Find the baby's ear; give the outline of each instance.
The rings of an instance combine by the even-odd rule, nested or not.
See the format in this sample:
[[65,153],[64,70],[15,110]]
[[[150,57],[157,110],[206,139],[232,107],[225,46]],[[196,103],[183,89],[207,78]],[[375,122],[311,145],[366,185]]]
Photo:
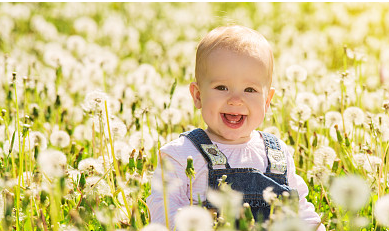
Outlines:
[[268,96],[267,96],[265,108],[265,112],[267,111],[270,105],[270,103],[273,97],[275,92],[275,88],[271,87],[269,90]]
[[198,109],[202,108],[201,107],[201,105],[200,90],[198,84],[196,82],[192,82],[189,87],[190,88],[190,92],[194,102],[195,107]]

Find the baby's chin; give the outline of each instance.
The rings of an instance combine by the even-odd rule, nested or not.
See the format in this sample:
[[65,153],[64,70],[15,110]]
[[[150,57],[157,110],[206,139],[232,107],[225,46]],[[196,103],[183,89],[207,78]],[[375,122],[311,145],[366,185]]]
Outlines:
[[209,135],[212,140],[220,143],[229,144],[238,144],[245,143],[249,141],[251,137],[251,132],[245,132],[243,133],[238,131],[234,131],[222,132],[224,131],[219,132],[215,132],[211,130],[208,128],[207,130]]

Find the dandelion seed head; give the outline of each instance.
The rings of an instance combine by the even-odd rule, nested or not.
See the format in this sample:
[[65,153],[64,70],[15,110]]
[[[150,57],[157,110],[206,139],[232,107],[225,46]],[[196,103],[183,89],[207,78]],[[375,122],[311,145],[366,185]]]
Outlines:
[[351,210],[356,212],[364,206],[365,206],[368,201],[370,197],[370,188],[366,181],[358,176],[352,175],[348,175],[350,176],[346,176],[335,178],[330,188],[330,194],[332,199],[336,204],[341,206],[345,209]]
[[47,149],[47,140],[44,134],[40,132],[36,131],[34,131],[30,133],[30,136],[33,142],[31,143],[34,145],[38,145],[41,152]]
[[310,180],[312,178],[314,182],[314,184],[321,185],[319,184],[327,185],[329,180],[330,176],[333,175],[330,169],[326,167],[320,166],[315,166],[310,170],[308,170],[307,175],[308,180]]
[[292,119],[297,122],[300,121],[306,121],[311,117],[311,113],[312,111],[310,107],[308,105],[304,104],[300,104],[293,108],[290,114]]
[[180,123],[182,118],[182,112],[178,109],[174,108],[170,108],[162,111],[161,116],[162,119],[164,123],[169,124],[176,125]]
[[70,143],[70,137],[68,133],[64,131],[60,130],[56,131],[53,131],[50,136],[50,141],[53,146],[55,146],[63,148],[67,147]]
[[147,151],[152,149],[154,145],[154,141],[152,137],[148,132],[146,134],[144,131],[143,136],[143,140],[142,138],[142,132],[138,131],[137,131],[130,134],[129,143],[131,149],[140,149],[142,146],[142,141],[143,141],[143,146],[146,151],[147,149]]
[[143,231],[168,231],[168,229],[164,225],[157,223],[151,223],[149,224],[140,230]]
[[367,172],[372,173],[376,173],[379,167],[380,167],[382,163],[382,159],[376,156],[370,155],[366,155],[367,159],[364,163],[363,166],[363,167]]
[[99,174],[103,174],[104,172],[104,168],[102,163],[100,160],[90,157],[91,158],[87,158],[80,161],[78,165],[78,170],[83,171],[87,171],[91,169],[97,173]]
[[389,227],[389,194],[386,194],[378,199],[375,204],[374,213],[376,219],[379,224]]
[[74,29],[79,33],[84,33],[90,37],[94,37],[96,35],[98,27],[96,23],[92,18],[85,16],[84,16],[76,19],[73,24]]
[[200,207],[196,206],[187,206],[178,211],[175,218],[175,223],[179,231],[211,231],[213,226],[213,220],[211,214],[206,210]]
[[[123,189],[125,196],[127,202],[129,206],[132,206],[133,202],[133,200],[131,196],[131,193],[137,192],[133,189],[128,187],[126,187],[124,188]],[[118,194],[118,197],[117,197],[120,204],[124,206],[125,204],[123,198],[121,190]]]
[[[86,185],[85,192],[86,192],[91,195],[110,196],[112,196],[111,191],[110,193],[110,188],[105,179],[101,179],[100,177],[96,176],[91,176],[86,178]],[[92,188],[93,186],[93,190]]]
[[79,170],[75,169],[68,169],[66,173],[67,173],[67,175],[73,182],[77,182],[81,175],[81,172]]
[[83,106],[82,104],[83,109],[87,112],[94,112],[98,114],[101,113],[105,112],[105,103],[107,100],[107,106],[109,105],[108,100],[109,102],[109,98],[106,93],[103,92],[99,90],[94,90],[96,91],[89,92],[86,96],[84,102]]
[[286,76],[288,80],[295,82],[295,81],[300,82],[302,82],[306,80],[307,78],[307,73],[306,69],[305,69],[299,65],[290,65],[286,70]]
[[341,113],[340,113],[336,111],[330,111],[325,114],[325,126],[328,128],[330,128],[337,124],[339,125],[342,124],[342,117]]
[[[120,119],[116,118],[115,120],[111,120],[110,122],[111,136],[115,137],[122,138],[126,135],[127,131],[127,127],[126,126]],[[105,133],[106,137],[109,137],[108,130],[108,126],[106,123],[105,128]]]
[[314,112],[317,111],[318,107],[318,100],[316,95],[311,92],[299,92],[296,97],[296,103],[297,105],[302,104],[308,105]]
[[243,203],[243,194],[228,187],[223,191],[208,190],[207,195],[207,200],[212,204],[218,208],[223,210],[224,212],[228,207],[229,211],[225,211],[229,213],[233,217],[234,217],[238,216],[241,207]]
[[352,156],[354,164],[358,167],[363,167],[365,163],[367,160],[367,155],[363,153],[359,153],[357,154],[353,154]]
[[116,159],[118,159],[124,164],[128,164],[129,162],[130,153],[132,150],[129,145],[125,142],[121,141],[115,141],[114,143],[114,147],[115,155]]
[[344,112],[343,116],[344,116],[345,121],[349,121],[351,123],[356,125],[360,125],[364,122],[365,116],[363,110],[358,107],[348,107]]
[[270,204],[272,204],[277,198],[277,194],[274,193],[273,188],[274,187],[268,187],[264,190],[263,191],[263,197],[266,202]]
[[74,130],[73,135],[74,139],[79,141],[88,140],[92,140],[92,128],[86,127],[86,126],[81,124],[81,125],[76,126]]
[[49,177],[61,177],[64,175],[67,168],[67,161],[66,157],[64,153],[60,151],[51,149],[47,149],[39,154],[38,159],[38,163],[40,167],[41,170]]
[[67,49],[78,54],[84,54],[86,45],[86,42],[82,36],[76,35],[71,35],[73,36],[69,36],[66,42],[66,45]]
[[332,168],[333,164],[337,157],[335,150],[330,147],[326,146],[321,146],[321,147],[317,149],[314,153],[314,162],[315,166],[320,166]]

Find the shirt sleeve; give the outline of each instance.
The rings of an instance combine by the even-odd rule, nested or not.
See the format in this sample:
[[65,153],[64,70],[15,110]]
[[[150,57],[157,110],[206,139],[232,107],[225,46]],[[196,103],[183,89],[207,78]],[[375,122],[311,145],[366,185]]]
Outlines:
[[[173,146],[166,146],[161,149],[161,157],[166,163],[163,170],[164,174],[164,178],[167,188],[167,207],[170,230],[173,230],[174,226],[174,218],[178,209],[191,204],[187,195],[187,186],[188,182],[186,174],[185,176],[186,158],[183,162]],[[151,183],[151,194],[146,200],[150,210],[151,222],[166,224],[162,182],[160,160],[158,155],[158,164],[153,176]]]
[[307,223],[310,227],[319,231],[324,231],[325,229],[324,225],[321,222],[319,215],[315,212],[315,208],[313,204],[307,201],[306,197],[309,191],[308,187],[303,178],[296,174],[296,168],[294,162],[293,156],[289,152],[285,143],[281,142],[283,149],[286,154],[287,158],[287,167],[288,171],[287,175],[289,184],[290,187],[297,190],[299,195],[299,217]]

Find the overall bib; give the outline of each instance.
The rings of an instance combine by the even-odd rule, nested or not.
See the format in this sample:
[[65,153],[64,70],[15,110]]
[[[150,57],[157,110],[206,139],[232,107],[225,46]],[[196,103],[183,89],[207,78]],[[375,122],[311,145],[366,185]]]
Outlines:
[[[204,130],[199,128],[181,134],[189,139],[201,153],[207,163],[209,172],[208,177],[208,186],[213,189],[218,189],[218,181],[223,175],[227,176],[226,182],[235,190],[243,193],[243,202],[249,204],[255,220],[258,221],[258,219],[267,220],[270,213],[270,206],[263,198],[263,191],[268,187],[273,187],[273,192],[279,197],[284,192],[290,192],[293,190],[288,187],[287,174],[287,168],[286,157],[282,151],[277,138],[273,135],[268,133],[260,132],[263,138],[268,161],[268,165],[265,174],[254,168],[231,168],[225,155],[213,144]],[[216,208],[206,200],[205,206],[211,209]],[[214,165],[224,165],[226,169],[214,169]]]

